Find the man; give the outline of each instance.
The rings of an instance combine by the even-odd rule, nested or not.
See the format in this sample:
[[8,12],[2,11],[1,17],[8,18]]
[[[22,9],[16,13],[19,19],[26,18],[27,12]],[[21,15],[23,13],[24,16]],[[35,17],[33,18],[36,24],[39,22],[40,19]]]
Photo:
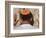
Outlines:
[[[33,26],[34,22],[32,13],[31,12],[28,8],[23,8],[20,12],[19,10],[20,17],[21,18],[17,20],[16,23],[15,29],[30,29],[35,28]],[[17,26],[17,24],[18,24],[18,25]]]

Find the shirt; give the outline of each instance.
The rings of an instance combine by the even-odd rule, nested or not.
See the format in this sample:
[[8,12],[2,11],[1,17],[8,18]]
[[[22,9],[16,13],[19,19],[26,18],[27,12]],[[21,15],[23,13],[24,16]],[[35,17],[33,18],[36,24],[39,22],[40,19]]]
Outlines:
[[29,24],[21,24],[23,25],[15,26],[16,31],[17,30],[21,30],[26,29],[34,29],[38,28]]

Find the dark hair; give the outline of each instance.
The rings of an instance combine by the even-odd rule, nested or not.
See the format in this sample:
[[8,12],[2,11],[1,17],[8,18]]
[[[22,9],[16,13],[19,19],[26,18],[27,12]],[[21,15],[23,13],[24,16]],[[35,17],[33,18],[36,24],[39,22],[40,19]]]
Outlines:
[[[29,13],[31,14],[26,15],[22,15],[20,12],[20,17],[23,21],[26,20],[32,25],[34,24],[33,16],[31,12]],[[31,19],[32,19],[32,20],[31,21]]]

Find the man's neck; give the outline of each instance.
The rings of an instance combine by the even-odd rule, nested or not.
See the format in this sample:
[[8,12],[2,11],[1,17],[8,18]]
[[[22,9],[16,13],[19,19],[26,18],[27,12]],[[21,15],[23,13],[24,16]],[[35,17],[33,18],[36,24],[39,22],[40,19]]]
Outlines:
[[30,24],[28,23],[30,22],[26,21],[21,22],[24,24]]

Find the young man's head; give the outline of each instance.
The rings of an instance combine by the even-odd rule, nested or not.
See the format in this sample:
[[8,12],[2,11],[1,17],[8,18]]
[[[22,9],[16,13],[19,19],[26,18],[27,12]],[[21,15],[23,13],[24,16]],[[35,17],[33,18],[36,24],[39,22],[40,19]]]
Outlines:
[[21,9],[20,18],[24,21],[28,21],[32,26],[34,22],[32,13],[28,10],[30,9],[25,8],[24,7],[22,11]]

